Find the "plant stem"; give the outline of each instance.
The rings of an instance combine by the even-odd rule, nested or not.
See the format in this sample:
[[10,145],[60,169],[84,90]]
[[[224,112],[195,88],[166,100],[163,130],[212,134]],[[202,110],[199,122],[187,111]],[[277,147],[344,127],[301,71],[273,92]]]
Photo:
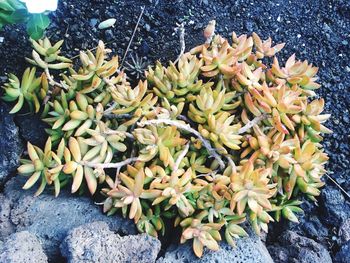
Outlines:
[[176,64],[184,53],[185,49],[185,40],[184,35],[185,37],[185,32],[184,23],[182,23],[176,28],[177,29],[175,30],[179,32],[180,46],[180,53],[177,58],[174,62],[174,64]]
[[185,124],[175,120],[163,119],[156,119],[152,120],[149,120],[138,122],[138,126],[142,126],[155,124],[154,125],[164,124],[176,126],[177,128],[188,131],[190,133],[194,134],[203,144],[203,145],[207,150],[211,157],[215,158],[220,166],[221,170],[225,168],[225,164],[222,160],[221,156],[218,154],[214,148],[212,148],[210,142],[203,137],[199,132],[192,128],[187,124]]
[[92,168],[99,168],[103,169],[114,168],[120,169],[120,168],[133,162],[135,162],[139,160],[138,157],[133,157],[117,163],[99,163],[83,162],[80,164],[88,166]]
[[45,74],[49,82],[50,88],[48,90],[47,94],[44,99],[43,102],[43,104],[46,104],[49,100],[52,94],[52,90],[51,88],[56,86],[64,89],[68,89],[61,83],[59,83],[54,80],[51,75],[48,68],[46,66],[45,70]]
[[255,125],[262,121],[263,120],[267,118],[267,115],[265,114],[263,114],[259,116],[254,118],[253,120],[249,121],[246,125],[239,129],[237,134],[242,134],[246,132]]

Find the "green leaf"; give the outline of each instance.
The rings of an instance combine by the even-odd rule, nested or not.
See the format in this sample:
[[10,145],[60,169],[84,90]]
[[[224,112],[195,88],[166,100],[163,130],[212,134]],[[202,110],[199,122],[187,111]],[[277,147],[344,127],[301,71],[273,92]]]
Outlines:
[[26,21],[28,13],[27,13],[26,9],[20,9],[12,12],[11,12],[0,10],[0,20],[2,24],[11,24],[20,23]]
[[26,9],[24,3],[20,2],[17,0],[0,0],[0,12],[3,12],[3,10],[8,11],[13,11],[21,9]]
[[44,34],[45,29],[49,26],[50,22],[50,20],[47,15],[41,14],[31,14],[31,15],[27,23],[27,31],[31,38],[35,40],[37,40],[41,38]]

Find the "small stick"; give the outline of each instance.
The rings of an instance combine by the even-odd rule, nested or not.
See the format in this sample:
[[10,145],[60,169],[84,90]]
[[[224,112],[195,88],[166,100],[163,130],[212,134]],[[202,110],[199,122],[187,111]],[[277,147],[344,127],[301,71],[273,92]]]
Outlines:
[[326,176],[340,189],[350,200],[350,194],[345,191],[345,189],[344,189],[338,184],[336,180],[331,177],[330,175],[326,174]]
[[216,159],[219,164],[221,169],[225,169],[225,164],[222,160],[220,155],[218,154],[214,148],[212,148],[210,142],[203,137],[199,132],[192,128],[187,124],[184,124],[178,121],[166,119],[156,119],[152,120],[148,120],[140,122],[138,122],[138,125],[142,127],[142,126],[156,124],[154,125],[163,124],[171,125],[175,126],[180,129],[185,130],[195,135],[198,139],[202,141],[203,145],[207,150],[212,157]]
[[138,157],[132,157],[134,158],[129,158],[123,161],[116,163],[102,163],[104,164],[98,163],[84,162],[81,162],[81,165],[85,165],[90,167],[93,168],[99,168],[103,169],[114,168],[120,169],[120,168],[133,162],[135,162],[139,160]]
[[181,153],[178,157],[176,161],[174,166],[173,171],[177,171],[181,162],[188,152],[189,148],[189,144],[188,142],[185,146],[184,150]]
[[[64,89],[68,89],[61,83],[59,83],[54,80],[51,75],[48,68],[46,66],[45,70],[45,74],[49,82],[49,85],[52,87],[57,86]],[[52,93],[52,89],[50,88],[49,87],[47,94],[43,100],[43,104],[46,104],[49,100],[51,97]]]
[[62,84],[55,81],[52,77],[50,73],[48,68],[45,68],[45,73],[49,82],[50,85],[55,86],[55,85],[62,88],[65,88]]
[[145,6],[142,6],[141,8],[141,12],[138,18],[138,20],[136,24],[133,32],[129,42],[126,50],[121,63],[120,66],[120,68],[122,68],[125,61],[127,55],[129,51],[131,44],[136,33],[136,31],[138,27],[143,14],[145,9]]
[[253,120],[248,122],[246,125],[239,129],[237,134],[242,134],[246,132],[255,125],[259,123],[261,121],[267,118],[267,115],[265,114],[263,114],[259,116],[254,118]]
[[184,53],[185,49],[185,32],[184,23],[179,24],[181,25],[177,24],[176,32],[177,31],[179,32],[180,48],[180,53],[177,58],[174,62],[174,64],[176,64]]

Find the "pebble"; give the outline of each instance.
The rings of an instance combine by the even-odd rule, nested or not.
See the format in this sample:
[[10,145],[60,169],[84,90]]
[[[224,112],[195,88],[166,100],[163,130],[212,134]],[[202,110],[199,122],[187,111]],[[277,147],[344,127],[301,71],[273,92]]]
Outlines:
[[254,23],[248,20],[245,22],[245,29],[249,31],[249,32],[253,32],[254,28]]
[[151,26],[150,25],[146,23],[144,26],[145,29],[148,33],[151,29]]
[[105,34],[106,41],[110,41],[113,40],[114,36],[113,31],[111,29],[107,29],[109,30],[106,30],[104,34]]
[[150,48],[148,44],[144,39],[143,41],[142,39],[141,44],[138,50],[141,56],[144,57],[142,56],[147,56],[149,54],[150,50]]
[[95,27],[98,23],[98,19],[94,18],[90,19],[89,25],[90,23],[91,27]]

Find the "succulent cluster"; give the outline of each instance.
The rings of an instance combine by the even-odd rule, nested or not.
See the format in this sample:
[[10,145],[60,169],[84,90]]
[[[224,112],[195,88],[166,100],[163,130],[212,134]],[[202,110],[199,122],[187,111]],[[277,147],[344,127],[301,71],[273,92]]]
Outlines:
[[[165,219],[172,220],[175,226],[182,228],[181,242],[193,240],[193,250],[198,257],[202,256],[205,247],[212,250],[220,249],[218,243],[223,237],[230,245],[235,246],[235,239],[247,235],[241,224],[248,220],[257,233],[268,230],[268,223],[283,217],[297,223],[297,213],[302,212],[299,206],[304,195],[314,201],[323,185],[321,178],[325,172],[324,165],[328,158],[321,146],[321,134],[332,132],[322,125],[330,116],[323,113],[324,99],[314,99],[315,91],[319,86],[316,82],[317,68],[305,61],[296,60],[294,54],[282,65],[275,55],[285,44],[271,45],[271,39],[263,41],[256,34],[236,36],[233,32],[231,43],[219,35],[213,35],[209,43],[201,45],[182,55],[178,62],[165,66],[159,62],[145,72],[145,80],[140,80],[135,87],[130,84],[125,73],[119,69],[118,58],[109,56],[110,51],[100,41],[95,53],[88,51],[80,53],[80,61],[73,63],[68,59],[58,54],[61,42],[52,45],[47,39],[37,42],[33,41],[33,58],[27,60],[44,72],[37,78],[35,68],[26,70],[21,82],[13,75],[9,75],[9,83],[4,86],[5,100],[18,101],[11,113],[20,111],[24,100],[37,111],[42,108],[43,120],[50,125],[49,137],[44,150],[28,143],[28,159],[21,160],[23,164],[18,169],[19,173],[28,177],[25,190],[39,183],[38,195],[47,187],[54,189],[57,196],[62,187],[67,186],[71,188],[72,193],[88,191],[92,194],[101,193],[104,197],[103,210],[109,215],[119,212],[133,220],[140,231],[156,236],[165,232]],[[60,81],[55,81],[48,70],[59,70]]]

